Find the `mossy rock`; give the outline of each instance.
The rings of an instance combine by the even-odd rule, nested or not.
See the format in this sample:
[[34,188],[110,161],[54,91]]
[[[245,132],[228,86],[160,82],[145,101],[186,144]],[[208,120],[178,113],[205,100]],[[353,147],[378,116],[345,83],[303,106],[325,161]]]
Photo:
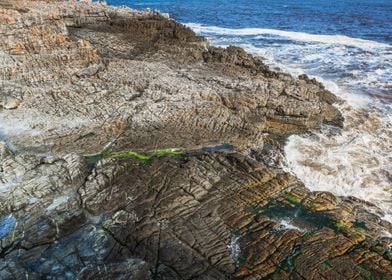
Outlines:
[[294,196],[290,194],[287,194],[285,198],[286,200],[294,204],[297,204],[299,202],[297,197]]
[[118,159],[133,158],[143,162],[146,162],[154,158],[161,157],[168,155],[179,157],[183,156],[186,153],[174,149],[170,149],[158,150],[150,154],[143,154],[132,151],[118,152],[110,152],[111,146],[112,145],[108,145],[103,151],[97,154],[85,155],[85,157],[88,163],[93,164],[97,163],[99,160],[106,159]]

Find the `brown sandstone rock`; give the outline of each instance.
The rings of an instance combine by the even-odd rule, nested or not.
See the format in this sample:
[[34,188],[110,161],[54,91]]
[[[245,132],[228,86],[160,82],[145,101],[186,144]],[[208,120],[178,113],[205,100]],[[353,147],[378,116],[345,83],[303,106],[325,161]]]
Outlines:
[[[85,172],[86,164],[81,158],[71,155],[60,158],[41,158],[37,157],[9,158],[4,162],[5,178],[11,178],[17,174],[9,166],[19,166],[17,173],[21,178],[0,193],[2,200],[2,228],[8,222],[7,232],[1,231],[2,276],[27,273],[32,279],[63,274],[71,279],[77,275],[83,279],[100,276],[115,279],[121,275],[130,275],[131,279],[146,279],[149,273],[158,279],[228,279],[234,275],[251,279],[269,278],[284,279],[320,279],[344,279],[374,277],[388,278],[392,271],[388,259],[388,242],[382,243],[381,231],[392,230],[384,227],[379,219],[376,227],[366,227],[374,222],[371,215],[355,211],[346,214],[348,220],[355,221],[360,217],[366,226],[354,224],[350,226],[343,225],[330,210],[334,207],[315,208],[307,202],[323,193],[307,194],[301,183],[278,169],[274,170],[256,161],[234,153],[222,152],[196,152],[177,158],[169,156],[154,159],[146,163],[133,159],[105,160],[100,162],[89,175]],[[295,191],[301,197],[307,197],[303,201],[307,208],[303,207],[300,200],[296,202],[286,195]],[[346,201],[339,198],[333,198],[333,206]],[[48,179],[44,180],[41,176],[32,176],[36,171],[46,175]],[[362,207],[357,201],[349,201],[357,208]],[[38,184],[34,192],[29,188]]]
[[[1,71],[2,91],[7,95],[8,107],[18,109],[12,113],[2,112],[9,122],[23,122],[26,130],[15,137],[7,136],[20,150],[82,152],[97,152],[107,143],[117,139],[117,149],[130,148],[144,150],[171,147],[193,148],[224,143],[230,143],[241,149],[261,149],[263,145],[263,133],[270,132],[281,136],[318,127],[324,123],[342,124],[341,114],[331,105],[337,99],[318,83],[305,78],[295,79],[286,74],[272,72],[260,61],[236,47],[225,49],[208,46],[204,39],[197,36],[189,29],[154,12],[141,13],[128,9],[114,8],[99,4],[62,2],[58,3],[35,1],[22,4],[28,10],[25,14],[13,9],[2,9],[1,20],[9,23],[0,27],[0,60],[4,66]],[[31,130],[39,131],[40,138],[31,137]],[[17,100],[22,100],[22,107]]]
[[[392,226],[379,218],[377,207],[353,198],[340,198],[324,192],[311,193],[297,179],[278,168],[272,152],[278,153],[285,136],[328,124],[342,125],[342,116],[332,104],[339,100],[319,83],[303,75],[297,79],[286,74],[273,72],[258,59],[235,47],[225,49],[212,47],[187,28],[154,12],[141,12],[89,2],[2,0],[0,4],[0,106],[1,128],[6,128],[0,150],[0,279],[7,279],[130,279],[229,279],[234,277],[249,279],[392,279],[390,239],[385,236]],[[171,147],[195,150],[180,157],[158,157],[146,162],[133,159],[105,159],[92,166],[80,154],[97,152],[114,139],[118,150],[132,149],[146,151]],[[220,151],[211,147],[202,152],[198,148],[224,143],[234,145],[237,152]],[[57,154],[37,155],[50,150]]]

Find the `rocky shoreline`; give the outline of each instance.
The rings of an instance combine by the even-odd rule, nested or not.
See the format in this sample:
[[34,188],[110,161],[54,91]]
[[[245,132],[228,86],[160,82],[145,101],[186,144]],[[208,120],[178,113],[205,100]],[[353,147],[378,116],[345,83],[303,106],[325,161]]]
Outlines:
[[273,155],[278,154],[287,136],[318,128],[324,124],[342,127],[344,119],[333,104],[340,101],[319,83],[304,76],[296,78],[270,70],[261,60],[248,54],[238,47],[216,48],[184,26],[153,11],[142,12],[97,3],[66,1],[14,1],[0,0],[0,244],[0,279],[392,279],[391,224],[379,218],[380,210],[375,206],[352,197],[336,197],[326,192],[311,192],[295,177],[284,172],[274,161]]

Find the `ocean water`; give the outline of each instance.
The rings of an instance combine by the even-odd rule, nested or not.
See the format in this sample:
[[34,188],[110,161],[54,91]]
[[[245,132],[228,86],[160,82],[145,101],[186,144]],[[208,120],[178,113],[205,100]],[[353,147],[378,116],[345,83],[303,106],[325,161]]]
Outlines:
[[344,100],[343,104],[339,106],[345,117],[345,126],[341,131],[327,127],[319,131],[314,131],[308,134],[290,137],[285,148],[285,160],[282,164],[285,169],[299,177],[313,191],[329,191],[337,195],[357,197],[373,203],[385,212],[380,214],[383,218],[392,222],[392,0],[243,0],[239,1],[227,0],[149,0],[145,1],[131,0],[108,0],[109,5],[125,5],[137,9],[149,8],[167,13],[173,18],[187,25],[199,34],[207,37],[213,45],[222,46],[237,45],[256,55],[261,56],[271,67],[297,75],[305,73],[323,82],[327,88]]

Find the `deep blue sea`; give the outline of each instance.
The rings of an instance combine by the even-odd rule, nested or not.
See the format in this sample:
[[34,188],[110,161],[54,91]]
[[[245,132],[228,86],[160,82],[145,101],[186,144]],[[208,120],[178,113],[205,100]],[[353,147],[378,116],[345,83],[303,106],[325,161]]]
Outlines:
[[197,23],[228,28],[264,28],[303,32],[317,34],[344,35],[387,43],[392,43],[392,0],[274,0],[159,0],[149,0],[145,1],[131,0],[109,0],[107,4],[118,5],[126,5],[136,9],[143,9],[148,8],[168,13],[173,18],[179,21]]
[[374,203],[384,210],[383,218],[392,221],[392,0],[210,0],[107,0],[109,5],[122,5],[141,10],[148,8],[168,13],[170,17],[187,25],[199,34],[207,37],[212,45],[220,46],[237,45],[260,57],[271,67],[297,75],[305,73],[322,81],[327,88],[343,99],[343,103],[338,105],[345,117],[345,128],[338,133],[330,133],[327,127],[310,135],[294,136],[290,137],[285,148],[283,167],[297,176],[312,190],[333,192],[337,195],[351,195]]

